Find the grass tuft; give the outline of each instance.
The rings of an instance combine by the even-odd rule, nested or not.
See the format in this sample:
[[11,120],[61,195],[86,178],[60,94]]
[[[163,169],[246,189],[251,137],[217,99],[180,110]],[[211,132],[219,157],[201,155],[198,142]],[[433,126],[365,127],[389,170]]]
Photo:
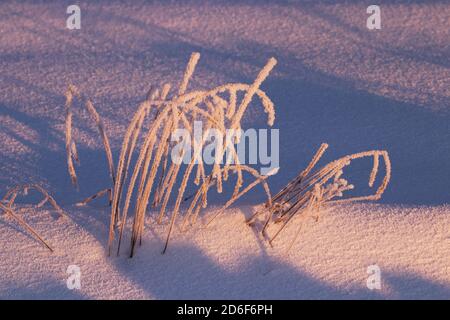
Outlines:
[[28,184],[24,185],[19,185],[14,187],[7,191],[7,192],[0,203],[0,210],[8,216],[14,220],[21,226],[29,232],[36,238],[53,253],[54,249],[48,244],[38,232],[34,229],[19,215],[14,211],[16,199],[20,194],[27,195],[30,189],[34,189],[43,196],[43,199],[38,203],[36,207],[41,207],[48,202],[56,211],[59,215],[63,217],[68,218],[66,214],[57,203],[54,199],[45,189],[40,186],[36,184]]
[[[345,156],[330,163],[315,172],[311,173],[313,169],[328,147],[324,142],[320,147],[305,170],[304,170],[273,197],[272,203],[265,203],[265,210],[259,210],[251,217],[246,221],[250,225],[254,224],[265,212],[266,215],[264,224],[261,231],[264,237],[268,238],[270,245],[285,228],[287,224],[297,218],[299,226],[292,243],[294,243],[299,234],[305,220],[310,217],[314,218],[317,222],[320,213],[322,209],[332,204],[337,203],[361,201],[372,201],[379,200],[387,187],[390,180],[391,172],[391,163],[389,157],[388,152],[383,150],[375,150],[358,153]],[[370,195],[340,199],[345,192],[355,187],[342,177],[344,168],[350,165],[352,161],[367,157],[374,157],[374,163],[369,179],[369,186],[373,187],[378,172],[379,162],[379,158],[382,157],[385,164],[385,175],[380,185],[374,194]],[[272,236],[268,236],[267,230],[272,227],[276,230]],[[280,223],[281,227],[277,227]]]
[[[139,105],[128,127],[123,139],[119,159],[114,168],[109,142],[99,115],[90,101],[82,96],[74,86],[69,86],[66,95],[66,146],[68,169],[73,184],[77,186],[77,179],[74,163],[78,161],[75,144],[72,137],[72,105],[74,96],[82,100],[96,123],[106,151],[109,169],[112,179],[112,186],[82,201],[78,205],[83,205],[100,196],[111,192],[111,212],[108,242],[108,253],[111,254],[117,236],[117,254],[119,254],[129,212],[134,211],[132,223],[130,251],[132,257],[137,244],[142,242],[145,218],[149,204],[158,209],[157,223],[163,223],[164,217],[168,216],[167,208],[170,200],[174,198],[174,207],[169,216],[168,229],[163,254],[166,250],[183,202],[192,200],[183,220],[182,228],[195,223],[201,210],[207,206],[207,195],[211,187],[215,186],[218,193],[222,192],[223,182],[228,180],[230,172],[235,173],[237,178],[232,197],[226,203],[222,211],[258,184],[262,184],[268,197],[268,203],[272,202],[266,178],[250,167],[240,164],[235,145],[225,139],[216,155],[216,160],[223,159],[226,149],[231,150],[231,155],[223,166],[217,161],[208,173],[200,155],[194,153],[181,178],[181,164],[169,161],[173,145],[170,140],[172,132],[176,129],[184,128],[193,136],[193,123],[197,120],[203,121],[205,131],[212,128],[219,130],[225,137],[226,129],[240,130],[242,118],[253,98],[258,97],[267,115],[268,123],[271,127],[275,119],[274,104],[259,87],[276,64],[276,60],[272,57],[261,70],[252,84],[234,83],[219,86],[210,90],[188,91],[188,86],[200,57],[200,53],[192,53],[177,91],[171,91],[172,85],[164,84],[161,88],[153,87],[149,90],[145,100]],[[184,196],[190,177],[195,172],[194,183],[199,186],[193,198]],[[206,133],[199,141],[194,141],[194,150],[201,150],[207,139]],[[250,174],[255,180],[244,187],[243,173]],[[177,192],[173,192],[180,177],[181,181]],[[242,101],[238,101],[239,93],[243,93]],[[144,132],[143,127],[149,128]],[[150,126],[143,126],[147,122]]]

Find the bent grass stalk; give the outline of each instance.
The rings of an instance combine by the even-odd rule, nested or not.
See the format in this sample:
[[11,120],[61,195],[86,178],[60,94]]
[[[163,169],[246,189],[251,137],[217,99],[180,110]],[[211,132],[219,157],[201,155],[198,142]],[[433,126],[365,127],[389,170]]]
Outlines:
[[[268,240],[271,245],[274,241],[294,217],[299,217],[299,226],[293,240],[294,242],[297,238],[306,217],[312,217],[318,220],[321,208],[328,205],[336,203],[343,203],[359,201],[372,201],[379,200],[386,189],[389,183],[391,175],[391,162],[387,151],[383,150],[372,150],[349,155],[331,162],[315,172],[311,174],[309,174],[322,156],[328,146],[327,144],[322,144],[306,169],[302,172],[273,197],[273,203],[270,205],[266,203],[267,210],[259,210],[253,216],[248,219],[247,223],[251,225],[255,223],[260,215],[267,211],[265,221],[261,232],[265,235],[267,229],[279,223],[283,223]],[[373,195],[359,196],[342,199],[335,199],[342,197],[344,192],[355,188],[342,177],[344,168],[350,165],[353,160],[369,157],[373,157],[374,160],[373,165],[369,178],[369,187],[373,187],[375,182],[379,167],[379,156],[383,158],[385,166],[385,176]]]
[[17,196],[22,193],[27,196],[30,189],[33,189],[45,197],[35,206],[38,208],[42,207],[47,202],[53,207],[58,214],[62,217],[69,218],[66,214],[49,193],[43,188],[39,185],[35,184],[25,184],[16,186],[8,190],[0,203],[0,212],[2,211],[8,216],[12,218],[20,225],[29,232],[37,239],[46,247],[52,252],[54,251],[52,247],[47,243],[39,233],[35,230],[19,215],[14,211],[14,206]]
[[[120,224],[117,251],[118,255],[125,228],[125,223],[136,185],[138,181],[133,222],[132,226],[130,256],[134,254],[136,244],[141,242],[144,226],[144,218],[150,202],[154,207],[161,206],[157,220],[161,223],[163,218],[166,214],[167,207],[180,171],[181,166],[172,162],[168,168],[167,158],[170,151],[170,133],[181,124],[192,134],[192,122],[200,118],[205,122],[207,128],[214,128],[224,133],[227,127],[224,120],[228,119],[231,127],[240,128],[240,121],[254,94],[260,98],[264,109],[268,116],[268,121],[271,126],[275,118],[273,104],[267,96],[259,87],[276,63],[276,59],[271,59],[261,71],[252,85],[242,84],[231,84],[220,86],[208,91],[200,91],[186,92],[189,81],[193,74],[200,55],[195,52],[191,57],[176,95],[170,98],[163,97],[150,103],[158,106],[157,114],[146,134],[129,182],[124,180],[129,167],[127,161],[133,152],[133,148],[128,148],[129,140],[133,133],[138,135],[140,130],[136,130],[136,124],[146,116],[148,107],[141,107],[135,115],[126,133],[117,169],[117,177],[114,189],[111,215],[110,232],[107,251],[111,252],[112,247],[115,236],[115,224]],[[198,215],[199,209],[195,209],[198,200],[202,196],[201,206],[206,207],[207,191],[211,185],[216,185],[220,193],[224,171],[228,172],[230,165],[226,164],[227,170],[222,170],[218,165],[214,165],[210,180],[206,178],[204,164],[198,160],[195,180],[197,184],[203,181],[199,188],[195,198],[193,208]],[[193,170],[195,160],[187,168],[182,178],[170,219],[166,241],[163,252],[165,252],[179,212],[189,178]],[[233,198],[240,197],[239,191],[243,184],[242,167],[235,158],[236,165],[232,168],[238,175]],[[120,200],[125,184],[127,189],[122,213],[119,208]],[[243,100],[237,108],[237,91],[244,91],[245,95]],[[227,102],[221,95],[228,91],[231,101]],[[219,159],[225,148],[222,148],[217,157]],[[224,110],[231,107],[238,111]],[[160,175],[159,180],[155,179],[158,171]],[[200,141],[199,147],[203,147],[204,141]],[[153,202],[149,201],[153,192]]]
[[115,175],[112,154],[109,141],[104,128],[104,125],[99,115],[91,101],[83,97],[75,86],[71,85],[70,84],[65,94],[66,98],[65,108],[66,110],[65,133],[66,139],[66,148],[68,169],[73,185],[78,186],[77,176],[73,161],[79,162],[78,156],[76,150],[76,144],[72,136],[73,115],[72,112],[73,98],[76,97],[82,100],[85,107],[95,122],[104,146],[107,159],[110,176],[112,180],[113,186],[115,182]]

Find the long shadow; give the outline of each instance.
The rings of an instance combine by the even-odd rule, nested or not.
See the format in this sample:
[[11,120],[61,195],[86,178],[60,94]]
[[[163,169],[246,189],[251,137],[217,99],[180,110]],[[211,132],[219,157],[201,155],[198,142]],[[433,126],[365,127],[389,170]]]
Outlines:
[[[393,175],[390,185],[381,202],[400,204],[421,204],[434,205],[448,202],[447,186],[450,179],[450,170],[446,169],[450,156],[446,142],[450,137],[448,126],[450,115],[446,112],[432,112],[420,106],[383,97],[355,88],[353,81],[338,78],[312,70],[308,70],[299,59],[291,55],[278,53],[272,48],[253,43],[241,43],[239,60],[253,64],[257,61],[263,65],[267,56],[274,55],[280,60],[276,70],[282,75],[270,76],[261,86],[275,102],[277,113],[274,127],[280,129],[280,172],[269,180],[273,191],[277,190],[304,168],[322,141],[331,145],[324,157],[324,161],[330,161],[347,154],[374,149],[384,149],[389,151],[393,167]],[[374,192],[366,187],[371,165],[371,160],[361,160],[348,169],[352,183],[356,184],[358,193],[367,194]],[[263,123],[264,114],[253,111],[251,120],[247,120],[246,127],[264,127]],[[209,66],[213,72],[221,72],[220,67],[213,68],[214,60],[218,66],[224,57],[223,53],[216,54],[209,49]],[[263,200],[262,193],[259,197],[252,191],[246,197],[246,203],[255,203]],[[173,43],[159,43],[157,50],[175,52]],[[230,68],[227,75],[236,77],[240,73]],[[239,80],[249,83],[253,80],[241,76]],[[309,72],[306,77],[300,73]]]
[[[344,38],[351,40],[366,48],[370,48],[386,55],[421,62],[425,62],[448,68],[450,67],[448,47],[440,47],[429,43],[428,37],[424,31],[415,34],[413,39],[409,40],[414,44],[413,48],[405,48],[393,45],[386,41],[382,41],[378,38],[376,33],[371,33],[364,29],[364,24],[361,24],[362,27],[357,27],[348,22],[336,15],[328,13],[326,9],[322,6],[320,0],[317,3],[294,6],[295,10],[310,15],[315,18],[318,18],[328,23],[330,28],[323,31],[328,33],[333,32]],[[361,22],[367,17],[364,10],[361,10]],[[424,3],[429,3],[432,1],[415,1],[411,3],[419,4]],[[383,28],[383,32],[390,32],[389,24]],[[296,19],[296,15],[292,15],[292,19]],[[386,5],[393,4],[390,0]],[[444,3],[440,1],[435,1],[435,3]],[[361,1],[363,6],[365,1]],[[401,1],[396,2],[401,4]]]
[[50,279],[41,279],[46,284],[37,288],[33,288],[26,284],[18,284],[14,286],[9,287],[8,291],[0,293],[0,299],[3,300],[85,300],[89,298],[80,293],[77,289],[70,290],[59,281],[57,281]]
[[140,252],[150,250],[155,254],[138,255],[132,259],[114,258],[112,262],[123,274],[146,291],[149,295],[158,299],[315,299],[347,299],[363,296],[362,292],[345,292],[324,283],[286,264],[274,261],[270,261],[272,269],[268,274],[265,267],[269,262],[267,258],[249,257],[243,265],[234,270],[227,269],[219,265],[208,257],[197,248],[183,245],[173,245],[170,251],[162,256],[155,252],[160,250],[160,243],[145,243]]
[[[285,75],[271,77],[263,84],[263,88],[277,105],[277,118],[275,127],[280,129],[280,154],[281,170],[279,174],[271,179],[272,190],[276,191],[304,167],[321,142],[329,142],[331,147],[325,158],[331,160],[342,155],[374,148],[388,150],[391,154],[393,166],[393,180],[382,201],[388,203],[421,204],[441,204],[447,202],[446,186],[450,176],[450,172],[444,169],[449,157],[445,144],[449,137],[448,126],[448,115],[429,112],[418,106],[396,101],[353,89],[351,83],[315,72],[318,79],[328,78],[327,85],[323,85],[303,79],[297,79],[292,73],[305,70],[300,61],[294,57],[282,54],[278,68]],[[36,170],[42,171],[57,190],[64,190],[63,195],[72,195],[70,187],[62,185],[60,177],[66,173],[64,154],[62,148],[56,153],[45,149],[49,143],[59,143],[62,147],[63,139],[50,129],[48,121],[20,113],[14,109],[4,106],[0,109],[18,121],[26,123],[47,139],[34,145],[42,158]],[[98,173],[104,171],[104,156],[102,150],[84,149],[81,145],[80,154],[84,168],[89,168],[85,175],[88,182],[99,177]],[[262,57],[274,54],[276,50],[253,43],[240,46],[242,53],[239,59],[256,64],[264,61]],[[367,193],[371,191],[363,187],[366,173],[370,165],[366,165],[366,169],[361,168],[355,176],[353,182],[360,186],[359,191]],[[207,54],[209,63],[206,67],[218,72],[213,66],[215,61],[219,66],[224,54],[208,50]],[[176,52],[172,43],[159,43],[154,46],[155,52]],[[252,192],[247,197],[249,204],[263,200]],[[338,88],[329,87],[329,82],[338,82]],[[251,121],[246,125],[257,126],[259,121]],[[97,191],[93,188],[86,191],[86,196]],[[228,72],[235,77],[240,74],[233,70]],[[179,54],[180,61],[186,59],[185,54]],[[252,52],[261,52],[252,59]],[[107,184],[107,177],[101,180]],[[244,78],[244,83],[252,80]],[[21,139],[25,145],[30,143]]]
[[[134,258],[130,260],[124,253],[119,257],[109,257],[109,263],[115,268],[137,288],[150,297],[158,299],[448,299],[450,295],[450,285],[428,279],[418,274],[388,271],[381,274],[383,291],[365,289],[364,276],[361,285],[337,286],[315,277],[299,268],[271,257],[264,244],[259,242],[259,249],[233,263],[228,264],[220,261],[228,256],[226,250],[213,258],[197,247],[180,243],[172,243],[169,251],[164,255],[160,254],[163,239],[156,237],[146,238]],[[0,294],[1,299],[90,299],[75,290],[67,290],[63,282],[44,279],[45,286],[38,287],[19,284],[13,285]],[[99,223],[94,223],[85,216],[98,213],[98,221],[107,221],[107,216],[91,209],[85,212],[77,209],[78,215],[74,219],[77,224],[103,242],[107,237],[107,228],[99,229]],[[365,275],[363,266],[360,272]],[[94,289],[85,287],[89,291]]]
[[[424,278],[419,274],[387,272],[382,273],[382,287],[388,286],[389,293],[366,289],[364,283],[359,287],[340,288],[315,278],[308,274],[286,263],[274,260],[264,255],[247,257],[242,265],[224,266],[207,256],[199,248],[183,245],[172,245],[171,250],[164,255],[158,255],[160,248],[160,242],[156,240],[152,243],[146,242],[138,253],[133,259],[119,258],[112,258],[111,262],[120,272],[145,291],[152,297],[159,299],[390,299],[448,299],[450,295],[450,287],[446,284],[441,284]],[[152,254],[141,254],[149,250]]]
[[392,290],[392,294],[395,299],[400,299],[405,300],[409,299],[418,300],[425,299],[446,300],[450,299],[450,287],[446,284],[440,283],[436,281],[427,279],[412,273],[392,272],[383,274],[383,281]]
[[[277,125],[280,129],[280,157],[281,167],[280,174],[270,179],[274,189],[281,187],[286,179],[290,178],[306,165],[322,141],[331,144],[323,159],[333,160],[343,155],[372,149],[384,149],[389,151],[393,169],[391,184],[383,197],[383,202],[402,204],[442,204],[448,202],[447,187],[450,176],[450,170],[446,169],[450,155],[445,143],[450,137],[448,126],[449,116],[428,112],[417,106],[399,102],[360,91],[329,88],[299,80],[277,79],[269,79],[264,85],[278,107]],[[355,163],[357,170],[351,176],[351,182],[356,184],[358,190],[364,193],[371,192],[365,187],[372,163],[366,160],[365,167]]]

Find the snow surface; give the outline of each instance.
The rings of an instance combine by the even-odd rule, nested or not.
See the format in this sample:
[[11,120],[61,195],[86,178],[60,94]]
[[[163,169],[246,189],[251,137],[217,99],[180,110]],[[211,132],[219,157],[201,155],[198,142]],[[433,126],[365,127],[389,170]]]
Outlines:
[[[244,223],[244,217],[252,213],[253,208],[248,206],[230,210],[206,229],[199,226],[187,232],[175,234],[166,254],[161,255],[166,233],[164,226],[150,225],[136,256],[130,260],[125,253],[119,257],[105,258],[105,248],[108,225],[108,211],[102,208],[79,210],[69,207],[73,221],[55,220],[44,212],[35,213],[26,216],[57,250],[52,254],[25,234],[11,226],[2,226],[0,240],[4,245],[1,254],[0,294],[2,298],[133,298],[182,299],[292,299],[411,298],[450,298],[449,273],[450,239],[448,229],[450,206],[425,208],[372,205],[342,206],[324,214],[318,223],[310,222],[290,251],[286,251],[294,234],[290,231],[280,235],[272,248]],[[366,288],[367,267],[375,264],[381,268],[382,289],[372,291]],[[66,285],[68,265],[78,265],[81,269],[81,290],[68,290]]]
[[[48,188],[72,219],[54,219],[44,210],[34,210],[25,204],[23,215],[55,248],[53,255],[10,220],[0,215],[0,298],[345,298],[450,298],[450,193],[450,137],[448,108],[450,95],[450,5],[444,1],[378,1],[382,9],[382,31],[368,31],[365,26],[367,2],[363,1],[334,2],[330,1],[192,1],[183,2],[103,1],[78,2],[82,11],[82,30],[70,31],[65,28],[67,2],[27,1],[1,1],[0,9],[0,195],[16,183],[37,182]],[[116,161],[124,131],[136,107],[152,84],[179,83],[189,55],[194,51],[201,52],[201,58],[189,88],[207,88],[228,82],[251,82],[270,56],[277,57],[278,65],[261,87],[276,104],[276,128],[280,128],[280,172],[269,180],[272,191],[276,191],[306,165],[322,141],[331,144],[322,161],[330,161],[347,154],[373,149],[386,149],[390,153],[393,172],[392,181],[379,204],[356,204],[336,207],[323,214],[320,222],[308,224],[291,250],[285,253],[296,228],[287,230],[271,249],[243,221],[265,197],[257,188],[205,230],[199,226],[184,234],[175,234],[166,255],[160,255],[165,231],[149,218],[144,241],[135,258],[128,259],[125,251],[120,257],[107,258],[105,254],[109,211],[98,202],[87,208],[75,207],[74,203],[109,185],[103,149],[94,128],[89,121],[77,121],[75,125],[81,164],[79,170],[80,191],[74,190],[67,175],[64,145],[64,92],[69,82],[77,85],[94,103],[105,122]],[[366,186],[371,163],[360,161],[348,174],[358,193],[370,193]],[[382,289],[372,291],[366,288],[367,266],[377,264],[382,270]],[[72,264],[80,266],[82,273],[82,290],[68,290],[66,268]],[[248,110],[245,127],[265,127],[264,111],[255,105]],[[213,198],[206,214],[211,216],[224,198]],[[77,120],[89,118],[85,111],[77,111]]]

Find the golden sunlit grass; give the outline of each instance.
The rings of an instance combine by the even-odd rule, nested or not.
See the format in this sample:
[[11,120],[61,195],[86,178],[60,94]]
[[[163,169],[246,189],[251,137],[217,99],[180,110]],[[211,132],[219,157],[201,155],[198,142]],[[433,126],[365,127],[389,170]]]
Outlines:
[[[262,233],[266,236],[267,227],[281,223],[281,227],[268,239],[271,244],[293,217],[301,217],[302,222],[307,217],[318,217],[320,210],[331,203],[380,199],[389,182],[391,169],[388,152],[376,150],[352,154],[331,162],[319,170],[312,171],[327,148],[323,143],[307,167],[272,199],[266,176],[260,175],[257,170],[240,163],[234,142],[239,141],[238,135],[233,143],[225,138],[216,152],[215,161],[209,174],[200,154],[194,150],[201,150],[207,139],[206,133],[199,140],[193,140],[194,152],[186,166],[177,190],[175,188],[182,165],[170,160],[174,145],[170,135],[177,129],[182,128],[192,136],[194,121],[201,121],[206,132],[210,129],[218,130],[225,137],[228,130],[240,131],[242,119],[253,97],[257,97],[267,115],[267,124],[272,127],[275,119],[274,104],[259,87],[277,63],[272,57],[261,70],[252,84],[234,83],[222,85],[210,90],[186,91],[200,57],[200,53],[192,53],[183,77],[176,92],[168,82],[160,87],[151,87],[145,99],[138,107],[125,133],[117,165],[114,167],[111,149],[102,121],[91,101],[80,94],[77,88],[71,85],[66,92],[66,146],[68,169],[73,184],[78,185],[74,162],[79,162],[72,134],[72,105],[74,97],[81,100],[95,122],[102,140],[112,181],[111,187],[103,190],[79,203],[83,205],[100,196],[108,194],[111,206],[108,251],[110,255],[116,243],[119,256],[128,214],[133,211],[131,233],[130,256],[133,256],[137,243],[141,244],[145,219],[149,205],[159,210],[155,220],[162,225],[166,216],[169,220],[163,254],[166,250],[173,230],[180,213],[182,203],[190,199],[190,204],[181,223],[182,230],[195,223],[202,208],[206,208],[208,192],[214,185],[218,193],[222,192],[223,182],[228,180],[230,172],[236,174],[236,181],[231,197],[213,217],[210,222],[256,185],[261,184],[267,194],[266,210],[258,211],[247,222],[252,225],[265,211],[266,215]],[[377,176],[380,156],[384,159],[386,175],[374,195],[335,200],[354,187],[342,178],[343,169],[355,159],[373,157],[373,167],[369,177],[369,186],[373,187]],[[185,197],[188,182],[193,174],[194,184],[199,186],[193,196]],[[253,181],[244,187],[244,173],[253,177]],[[168,215],[167,207],[172,196],[176,202]],[[223,165],[222,160],[226,150],[231,151]],[[183,159],[185,149],[181,148],[178,157]],[[297,236],[303,223],[298,228]]]
[[[113,183],[110,189],[103,190],[79,203],[83,205],[97,197],[112,192],[110,229],[107,252],[111,253],[116,236],[118,237],[117,246],[117,254],[119,254],[129,210],[134,210],[131,238],[130,255],[133,255],[137,243],[141,243],[144,226],[144,218],[150,204],[155,208],[159,208],[157,223],[163,223],[163,219],[167,214],[167,206],[171,197],[175,196],[175,205],[169,217],[168,230],[163,252],[167,249],[171,234],[178,217],[190,176],[195,172],[194,182],[198,188],[183,219],[183,228],[196,221],[200,211],[207,206],[207,194],[211,187],[216,186],[217,192],[222,193],[223,181],[227,181],[230,172],[235,173],[237,177],[233,193],[225,208],[229,207],[235,201],[258,184],[262,184],[267,194],[269,204],[271,199],[265,176],[261,176],[256,170],[240,163],[237,154],[235,145],[223,140],[215,159],[222,159],[226,149],[231,150],[231,155],[222,166],[217,160],[208,174],[200,155],[194,152],[181,180],[177,192],[173,192],[182,165],[168,160],[173,144],[170,140],[171,134],[175,129],[182,128],[193,134],[193,121],[202,121],[206,131],[213,128],[221,132],[224,136],[227,129],[239,131],[244,114],[253,97],[257,96],[268,116],[268,125],[273,125],[275,115],[274,104],[259,87],[276,64],[276,60],[272,57],[259,73],[252,84],[235,83],[223,85],[212,89],[186,92],[190,80],[200,57],[200,53],[193,53],[177,91],[171,92],[172,85],[167,83],[158,88],[154,87],[149,90],[146,100],[140,104],[129,125],[124,137],[116,170],[114,170],[109,142],[101,119],[90,101],[82,96],[74,86],[69,86],[66,95],[66,144],[68,171],[73,183],[78,184],[73,161],[78,161],[75,144],[72,138],[72,101],[75,96],[81,99],[96,123],[105,148],[109,169]],[[206,133],[199,141],[194,141],[194,150],[201,150],[207,139]],[[244,172],[254,177],[254,181],[244,188]],[[142,132],[146,120],[150,126],[147,132]],[[136,151],[137,157],[135,163],[131,161]],[[238,101],[239,94],[243,95],[242,101]],[[184,148],[179,157],[184,157]]]
[[[379,200],[384,192],[389,182],[391,174],[391,163],[387,151],[381,150],[374,150],[348,155],[332,162],[326,165],[322,168],[312,173],[311,172],[328,147],[324,142],[320,147],[306,169],[304,170],[285,187],[273,197],[272,203],[266,203],[265,209],[257,211],[247,222],[250,225],[255,223],[258,217],[264,213],[266,214],[264,226],[261,231],[264,237],[268,238],[270,245],[274,241],[290,221],[295,217],[299,225],[292,243],[296,240],[306,218],[312,217],[318,220],[320,212],[327,206],[333,203],[337,203],[361,201],[370,201]],[[371,157],[373,158],[373,166],[369,176],[368,186],[373,188],[379,169],[379,158],[382,157],[385,164],[385,175],[380,185],[374,194],[366,196],[352,197],[344,199],[336,199],[343,196],[344,192],[353,189],[353,185],[348,183],[343,177],[343,169],[351,164],[352,161],[357,159]],[[277,224],[281,224],[272,236],[268,236],[266,232],[268,228]]]
[[38,209],[48,202],[56,211],[59,215],[63,217],[68,217],[50,194],[46,190],[40,186],[36,184],[27,184],[25,185],[19,185],[8,190],[0,203],[0,208],[6,215],[10,217],[25,229],[29,232],[51,251],[53,252],[53,249],[36,230],[29,225],[15,210],[15,202],[17,197],[21,194],[27,196],[30,190],[34,190],[41,194],[43,198],[36,206]]

